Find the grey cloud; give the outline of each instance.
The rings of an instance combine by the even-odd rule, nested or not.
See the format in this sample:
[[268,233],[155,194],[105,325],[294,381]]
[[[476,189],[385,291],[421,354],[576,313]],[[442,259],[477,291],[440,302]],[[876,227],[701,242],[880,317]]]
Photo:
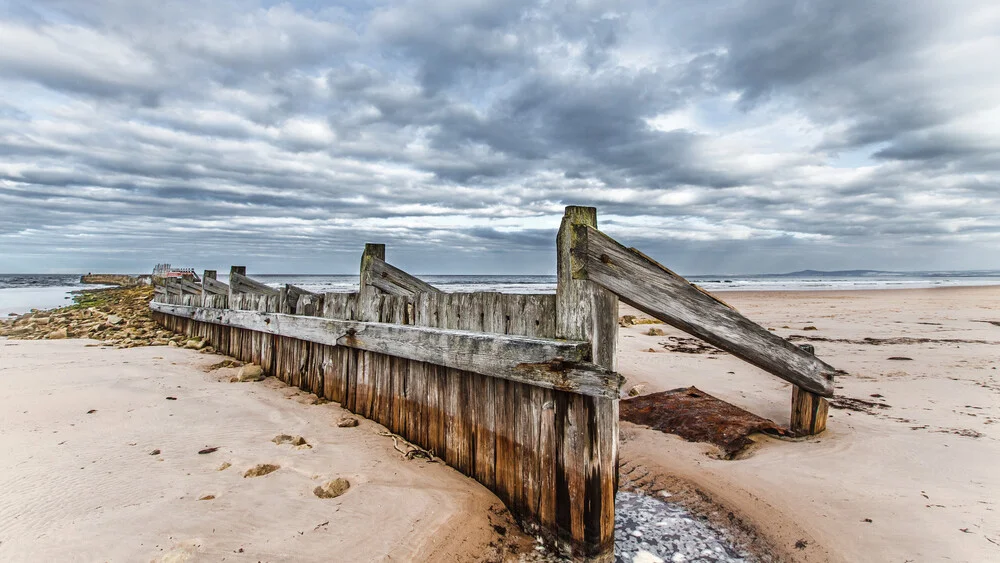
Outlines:
[[[976,61],[978,10],[991,10],[991,3],[970,1],[947,13],[932,4],[885,2],[706,3],[433,1],[334,7],[299,2],[262,7],[257,2],[155,3],[139,9],[110,0],[87,4],[62,1],[8,4],[0,13],[6,41],[17,43],[1,57],[0,143],[0,270],[50,269],[49,264],[133,264],[140,270],[182,247],[212,260],[227,260],[223,247],[271,270],[352,271],[361,242],[385,240],[404,266],[441,262],[438,271],[548,271],[562,205],[596,204],[606,230],[684,272],[751,271],[833,267],[929,267],[924,258],[943,267],[984,267],[976,250],[995,244],[1000,222],[998,107],[1000,80]],[[866,155],[856,167],[836,168],[830,160],[844,150]],[[957,44],[971,51],[967,59],[953,59]],[[108,248],[133,249],[116,257]]]

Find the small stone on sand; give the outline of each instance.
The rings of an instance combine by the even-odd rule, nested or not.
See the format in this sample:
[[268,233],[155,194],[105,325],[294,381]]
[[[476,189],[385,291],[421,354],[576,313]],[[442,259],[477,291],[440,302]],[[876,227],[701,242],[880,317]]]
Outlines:
[[221,464],[217,470],[218,471],[222,471],[231,467],[231,463],[227,462],[225,462]]
[[334,498],[343,494],[349,489],[350,485],[349,481],[343,478],[338,478],[327,482],[322,485],[315,488],[313,493],[320,498]]
[[242,367],[237,376],[237,380],[240,382],[254,382],[264,379],[264,375],[261,366],[255,364],[251,364]]
[[154,449],[148,454],[151,455],[159,455],[161,452],[162,451],[158,449]]
[[337,427],[354,427],[358,426],[358,421],[356,417],[350,416],[345,415],[340,418],[337,423]]
[[263,476],[280,469],[280,466],[273,464],[259,464],[247,470],[244,474],[244,478]]
[[289,443],[295,446],[303,445],[307,443],[305,439],[300,436],[293,436],[285,434],[281,434],[276,436],[271,440],[276,444],[280,444]]
[[209,494],[199,498],[198,500],[201,501],[208,500],[212,500],[216,498],[215,495],[213,495]]
[[639,396],[645,389],[646,385],[642,384],[638,384],[631,387],[628,391],[628,396],[633,397]]

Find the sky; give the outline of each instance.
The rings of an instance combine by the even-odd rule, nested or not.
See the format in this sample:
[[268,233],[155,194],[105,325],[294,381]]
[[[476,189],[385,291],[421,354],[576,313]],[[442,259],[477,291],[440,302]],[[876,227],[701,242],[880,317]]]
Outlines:
[[364,242],[386,243],[388,261],[416,274],[554,274],[554,239],[565,205],[595,205],[601,230],[683,274],[784,272],[805,269],[1000,269],[1000,4],[994,0],[682,1],[487,1],[321,2],[78,0],[0,0],[0,272],[145,272],[158,262],[224,271],[238,263],[257,273],[356,273]]

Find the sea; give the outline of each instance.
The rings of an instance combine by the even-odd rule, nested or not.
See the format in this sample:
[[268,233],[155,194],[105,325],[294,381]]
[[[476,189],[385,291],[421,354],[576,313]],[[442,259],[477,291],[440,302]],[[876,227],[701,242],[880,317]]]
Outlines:
[[[863,290],[1000,285],[1000,270],[897,272],[868,270],[830,271],[805,271],[780,274],[691,275],[688,280],[711,292],[742,291],[853,290]],[[80,283],[80,274],[0,274],[0,316],[23,313],[33,309],[48,309],[70,304],[73,291],[102,287]],[[422,279],[446,292],[496,291],[508,293],[554,293],[557,279],[554,275],[419,275]],[[342,274],[256,274],[251,272],[250,277],[274,287],[291,284],[313,292],[347,292],[358,289],[358,275]],[[220,275],[219,281],[226,282],[226,275]]]

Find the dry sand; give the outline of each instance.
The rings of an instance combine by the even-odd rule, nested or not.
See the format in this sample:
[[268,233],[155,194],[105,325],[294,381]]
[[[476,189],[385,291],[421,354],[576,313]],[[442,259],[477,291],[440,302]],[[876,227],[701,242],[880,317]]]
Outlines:
[[[260,383],[228,383],[235,370],[204,371],[222,357],[165,347],[118,350],[93,347],[94,341],[0,341],[0,561],[467,561],[494,556],[501,537],[493,526],[509,530],[501,541],[526,547],[496,498],[488,490],[439,462],[404,461],[389,438],[376,434],[385,428],[363,419],[356,428],[339,428],[336,423],[345,412],[334,404],[309,405],[314,398],[270,379]],[[312,491],[338,476],[351,484],[342,496],[321,500]],[[303,436],[312,448],[273,443],[279,433]],[[265,476],[245,478],[244,471],[264,462],[281,468]],[[218,447],[213,453],[198,454],[207,447]]]
[[[376,424],[363,420],[357,428],[335,427],[343,411],[333,404],[309,405],[309,397],[271,380],[252,384],[227,383],[232,370],[207,373],[202,369],[221,358],[165,347],[116,350],[87,347],[88,341],[0,341],[0,561],[179,561],[307,561],[472,560],[491,554],[500,536],[492,526],[505,526],[504,540],[529,548],[505,516],[496,514],[499,501],[483,487],[439,463],[403,460]],[[796,443],[763,437],[742,459],[718,460],[717,450],[623,422],[621,443],[622,483],[662,492],[724,524],[745,531],[758,550],[786,561],[1000,561],[1000,397],[1000,325],[1000,306],[1000,288],[957,288],[935,290],[725,293],[721,297],[777,334],[809,336],[821,358],[851,374],[838,379],[838,395],[886,405],[864,412],[834,408],[825,434]],[[756,413],[787,424],[790,386],[727,354],[667,352],[685,336],[664,326],[665,336],[648,336],[649,324],[621,329],[619,369],[631,384],[644,383],[646,393],[692,385]],[[333,499],[317,499],[312,489],[339,476],[351,481],[347,493]],[[302,435],[312,449],[271,442],[277,434]],[[244,471],[263,462],[282,466],[263,477],[243,478]],[[864,338],[911,339],[877,345]],[[204,447],[219,447],[213,454],[197,454]]]
[[[833,408],[827,432],[799,443],[762,437],[746,458],[729,461],[718,459],[715,447],[697,444],[627,423],[622,423],[621,472],[662,489],[729,524],[742,523],[761,535],[758,547],[783,558],[806,561],[1000,561],[1000,320],[1000,287],[885,291],[720,293],[720,297],[750,318],[784,336],[800,335],[812,338],[818,356],[851,374],[838,378],[837,395],[885,405],[866,412]],[[684,335],[660,324],[667,336],[648,336],[649,324],[621,329],[619,371],[628,378],[627,386],[643,382],[646,393],[693,385],[752,412],[787,425],[791,386],[727,354],[667,353]],[[876,345],[864,338],[911,339]]]

